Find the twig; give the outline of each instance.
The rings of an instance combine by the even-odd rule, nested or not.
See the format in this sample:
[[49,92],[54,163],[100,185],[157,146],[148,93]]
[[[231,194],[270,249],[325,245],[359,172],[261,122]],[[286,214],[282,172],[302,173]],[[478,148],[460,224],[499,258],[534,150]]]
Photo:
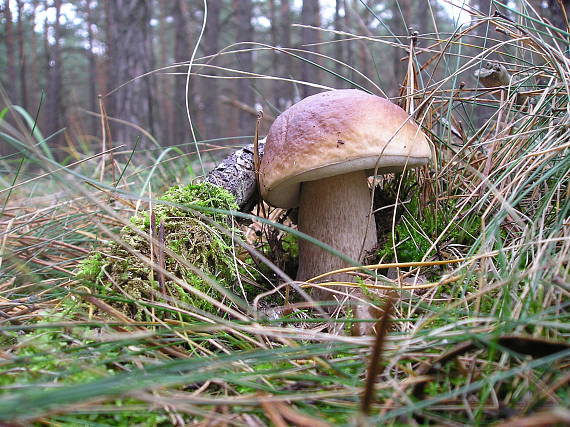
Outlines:
[[555,408],[547,410],[541,411],[535,414],[525,417],[514,417],[501,424],[496,424],[495,427],[542,427],[570,425],[570,410],[563,408]]
[[283,402],[272,402],[272,405],[276,407],[282,417],[298,426],[303,427],[330,427],[330,424],[326,422],[310,416],[299,413]]
[[376,338],[369,364],[365,388],[361,403],[361,413],[367,416],[370,414],[370,410],[374,399],[374,387],[376,379],[381,371],[380,366],[382,352],[390,321],[390,317],[393,307],[394,294],[389,294],[384,307],[382,315],[376,326]]
[[[258,111],[254,108],[233,98],[230,98],[224,95],[221,95],[220,98],[223,103],[231,105],[236,107],[241,110],[256,116],[258,115]],[[267,122],[272,122],[276,118],[268,114],[261,118]]]
[[160,292],[163,294],[166,294],[164,273],[165,269],[165,253],[164,248],[165,244],[164,227],[164,223],[165,222],[161,221],[158,228],[158,252],[157,256],[159,265],[160,267],[158,271],[158,280]]
[[275,406],[272,402],[268,402],[264,400],[261,400],[260,403],[264,411],[267,416],[271,421],[273,426],[280,427],[288,427],[288,425],[283,418]]

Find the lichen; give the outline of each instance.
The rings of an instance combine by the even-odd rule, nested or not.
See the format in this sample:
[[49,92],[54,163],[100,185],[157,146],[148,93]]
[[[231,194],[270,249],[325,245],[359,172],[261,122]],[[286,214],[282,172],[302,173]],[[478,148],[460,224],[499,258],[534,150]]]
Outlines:
[[[231,218],[225,213],[204,211],[200,213],[190,207],[195,206],[229,211],[237,209],[233,196],[226,190],[208,183],[171,187],[160,199],[166,204],[155,204],[152,216],[150,212],[143,212],[130,219],[130,224],[120,231],[120,240],[98,251],[82,262],[76,275],[97,293],[109,297],[108,302],[134,320],[149,320],[141,303],[151,303],[160,298],[159,273],[143,260],[151,258],[151,221],[154,220],[154,231],[162,224],[164,231],[164,240],[162,244],[178,256],[170,256],[167,251],[162,251],[155,245],[153,249],[153,257],[156,262],[158,252],[164,253],[164,266],[167,271],[183,282],[218,300],[224,297],[201,276],[205,275],[225,288],[231,289],[237,279],[232,238],[204,219],[206,217],[238,236],[242,233],[231,226]],[[205,311],[216,311],[211,303],[188,292],[178,283],[165,275],[164,291],[170,301],[179,301]]]

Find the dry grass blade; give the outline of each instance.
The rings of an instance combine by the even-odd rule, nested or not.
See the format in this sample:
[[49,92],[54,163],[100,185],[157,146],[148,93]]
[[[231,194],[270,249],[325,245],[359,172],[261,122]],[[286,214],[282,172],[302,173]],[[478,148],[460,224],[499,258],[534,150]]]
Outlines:
[[276,406],[269,402],[267,402],[262,399],[260,403],[265,413],[268,417],[273,425],[277,427],[288,427],[288,425],[284,419],[280,410]]
[[552,427],[566,425],[570,425],[570,411],[566,408],[552,408],[554,409],[544,410],[533,415],[525,417],[515,417],[504,422],[495,425],[495,427]]
[[278,411],[284,419],[288,420],[293,423],[297,426],[302,427],[330,427],[330,424],[322,420],[306,415],[294,410],[291,406],[286,404],[282,402],[273,402]]

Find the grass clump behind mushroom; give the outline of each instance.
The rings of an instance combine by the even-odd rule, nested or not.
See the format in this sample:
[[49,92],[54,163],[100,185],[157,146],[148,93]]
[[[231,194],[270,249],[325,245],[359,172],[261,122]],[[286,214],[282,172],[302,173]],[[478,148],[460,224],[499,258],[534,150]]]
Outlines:
[[[459,256],[465,249],[473,245],[480,233],[481,221],[480,216],[464,215],[453,220],[457,213],[457,202],[453,200],[445,200],[440,202],[435,213],[432,206],[426,206],[421,200],[419,194],[415,194],[402,207],[403,212],[397,219],[393,232],[389,232],[387,237],[381,241],[377,255],[382,262],[391,262],[397,259],[400,262],[412,262],[421,261],[430,250],[434,241],[439,240],[435,249],[441,259],[445,259],[452,256]],[[449,222],[453,222],[452,226],[448,227]]]
[[[152,258],[157,262],[161,255],[164,259],[164,269],[185,283],[206,294],[219,300],[223,297],[208,281],[205,276],[225,288],[231,288],[236,281],[238,272],[234,256],[232,238],[218,229],[213,222],[240,236],[240,231],[231,225],[231,216],[210,209],[229,211],[237,209],[233,196],[226,190],[208,183],[172,187],[159,200],[167,203],[155,205],[152,214],[146,211],[132,217],[129,225],[123,228],[117,241],[93,254],[82,262],[77,274],[94,292],[110,297],[110,304],[134,320],[148,320],[139,302],[150,304],[159,298],[161,290],[167,297],[204,311],[215,312],[215,307],[209,302],[193,295],[174,280],[165,277],[162,291],[158,268],[151,268],[147,262]],[[163,241],[154,247],[151,255],[151,224],[154,220],[153,230],[163,226]],[[207,209],[205,213],[198,213],[194,207]],[[177,256],[168,255],[169,250]]]

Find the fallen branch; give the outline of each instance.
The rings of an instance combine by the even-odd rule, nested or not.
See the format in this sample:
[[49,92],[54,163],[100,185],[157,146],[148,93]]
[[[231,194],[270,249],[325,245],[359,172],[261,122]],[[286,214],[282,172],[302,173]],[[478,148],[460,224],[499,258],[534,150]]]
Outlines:
[[[254,156],[254,145],[250,144],[236,151],[226,158],[218,165],[206,176],[205,181],[223,188],[234,195],[237,204],[241,211],[247,212],[251,210],[259,200],[256,184],[256,180]],[[263,153],[265,139],[259,141],[258,149],[260,157]]]

